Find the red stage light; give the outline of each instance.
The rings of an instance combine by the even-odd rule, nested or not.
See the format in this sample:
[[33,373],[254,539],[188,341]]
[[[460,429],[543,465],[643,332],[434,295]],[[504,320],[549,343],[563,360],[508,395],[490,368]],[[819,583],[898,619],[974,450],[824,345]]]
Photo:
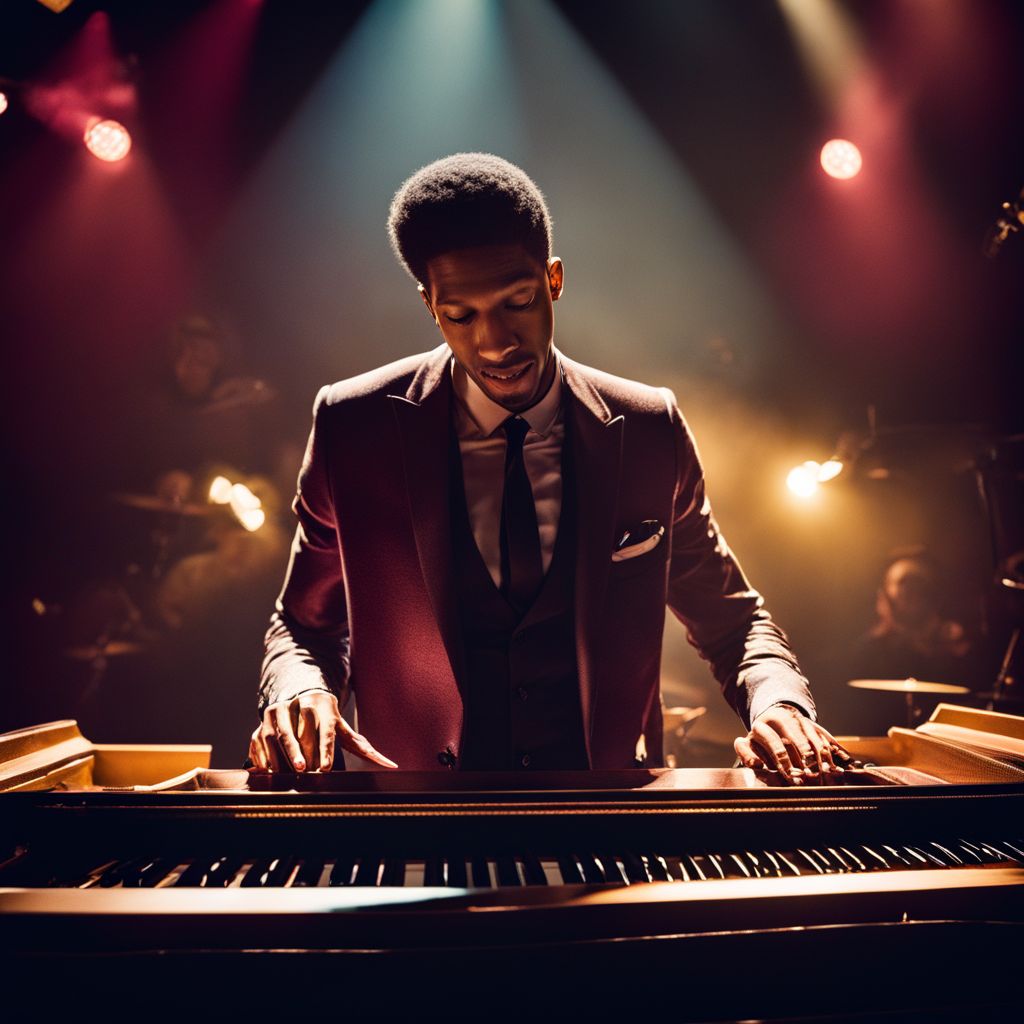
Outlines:
[[848,140],[842,139],[832,139],[822,147],[820,158],[821,165],[827,174],[838,179],[849,179],[858,174],[862,166],[862,156],[857,146]]
[[7,110],[8,106],[8,99],[5,93],[0,92],[0,114],[2,114]]
[[103,161],[114,162],[125,159],[131,147],[131,138],[126,128],[115,120],[101,120],[93,118],[86,130],[84,140],[86,146],[92,154]]

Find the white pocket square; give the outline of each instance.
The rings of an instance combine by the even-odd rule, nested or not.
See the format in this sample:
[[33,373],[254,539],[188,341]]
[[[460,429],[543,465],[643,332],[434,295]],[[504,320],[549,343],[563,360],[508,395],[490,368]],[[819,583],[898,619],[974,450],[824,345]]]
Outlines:
[[619,562],[631,559],[642,555],[653,549],[660,541],[664,533],[664,529],[662,526],[657,533],[649,537],[645,540],[636,544],[617,549],[612,554],[611,558],[613,562]]

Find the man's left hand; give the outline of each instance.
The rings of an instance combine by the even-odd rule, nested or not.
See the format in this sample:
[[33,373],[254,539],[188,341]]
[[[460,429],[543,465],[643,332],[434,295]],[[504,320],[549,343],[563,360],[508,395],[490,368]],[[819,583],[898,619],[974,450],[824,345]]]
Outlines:
[[794,706],[782,704],[770,707],[757,718],[748,734],[735,740],[734,749],[742,765],[749,768],[774,769],[788,782],[798,785],[806,781],[826,781],[844,771],[844,766],[852,762],[852,757],[829,732],[805,716]]

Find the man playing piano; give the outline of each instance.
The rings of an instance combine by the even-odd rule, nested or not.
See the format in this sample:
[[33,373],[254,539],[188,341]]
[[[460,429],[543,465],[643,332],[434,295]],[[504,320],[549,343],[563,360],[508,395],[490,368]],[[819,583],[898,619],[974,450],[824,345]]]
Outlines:
[[[385,768],[493,770],[624,768],[661,761],[662,730],[659,676],[665,604],[680,618],[749,732],[734,744],[743,765],[776,769],[793,784],[840,770],[846,754],[814,719],[814,703],[788,643],[745,578],[712,517],[694,441],[670,391],[614,377],[570,360],[553,346],[553,304],[563,292],[564,267],[551,252],[550,218],[540,190],[521,169],[493,155],[459,154],[423,167],[397,190],[388,219],[391,240],[444,342],[437,348],[320,390],[294,505],[298,524],[285,582],[268,630],[260,694],[260,724],[251,737],[249,756],[257,770],[328,771],[340,761],[340,748]],[[356,694],[360,731],[356,733],[339,714],[350,690]]]

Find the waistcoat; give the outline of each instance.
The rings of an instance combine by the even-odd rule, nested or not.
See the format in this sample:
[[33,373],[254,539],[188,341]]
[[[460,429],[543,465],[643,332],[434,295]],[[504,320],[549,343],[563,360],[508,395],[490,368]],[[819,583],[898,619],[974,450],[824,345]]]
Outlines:
[[552,560],[533,604],[521,618],[496,587],[473,537],[463,485],[461,456],[453,428],[451,452],[453,567],[466,672],[464,726],[458,765],[463,770],[547,769],[564,770],[587,768],[575,653],[574,598],[576,511],[569,430],[562,448],[562,504]]

